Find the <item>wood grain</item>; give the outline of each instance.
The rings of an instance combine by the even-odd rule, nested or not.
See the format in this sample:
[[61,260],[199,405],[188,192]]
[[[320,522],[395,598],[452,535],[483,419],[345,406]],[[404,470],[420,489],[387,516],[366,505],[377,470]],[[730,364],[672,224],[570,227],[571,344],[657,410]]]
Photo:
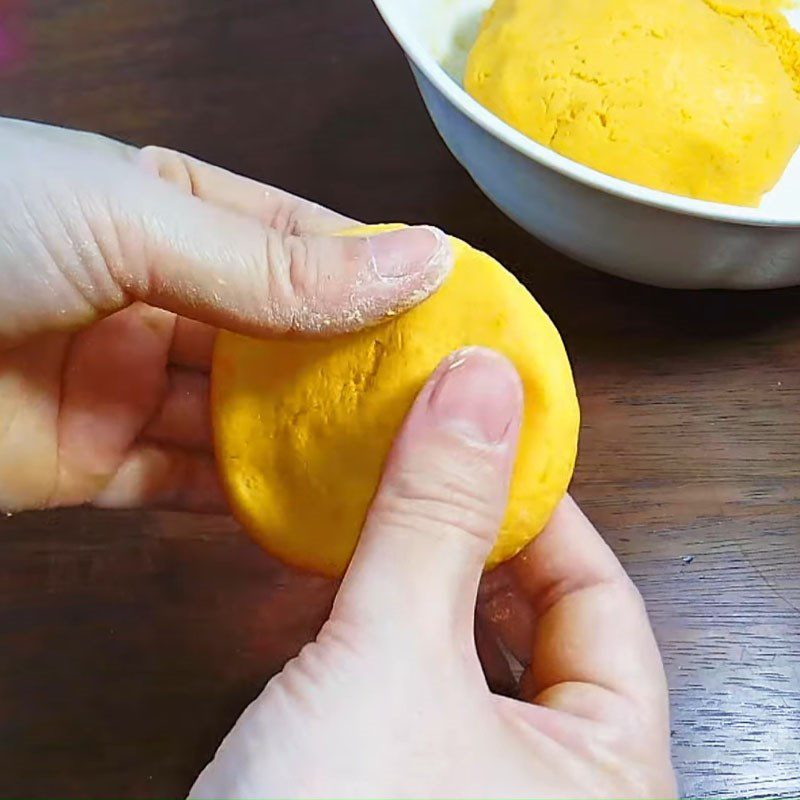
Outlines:
[[[628,284],[584,269],[531,240],[491,207],[445,150],[424,112],[402,57],[367,0],[82,0],[31,0],[17,8],[22,55],[0,74],[1,112],[101,132],[140,144],[165,144],[319,200],[367,221],[430,221],[489,250],[520,275],[561,327],[574,361],[586,419],[574,492],[608,538],[648,600],[669,673],[674,709],[674,753],[685,795],[695,797],[796,797],[800,791],[800,352],[800,291],[738,294],[666,292]],[[182,794],[248,699],[316,630],[332,597],[330,585],[286,571],[263,556],[228,521],[151,513],[101,514],[80,510],[0,519],[0,796],[161,797]]]

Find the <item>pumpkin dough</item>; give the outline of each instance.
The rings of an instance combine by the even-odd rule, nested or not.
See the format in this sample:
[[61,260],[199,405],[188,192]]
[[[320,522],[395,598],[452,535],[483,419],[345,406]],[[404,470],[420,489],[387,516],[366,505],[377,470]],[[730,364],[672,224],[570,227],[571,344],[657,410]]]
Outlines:
[[225,332],[219,335],[213,359],[212,410],[218,466],[235,516],[266,549],[285,562],[325,575],[341,576],[349,562],[394,437],[420,389],[443,358],[464,345],[484,345],[502,352],[517,365],[525,389],[525,409],[518,456],[508,510],[497,542],[488,560],[489,568],[515,555],[543,528],[568,487],[575,461],[579,423],[579,410],[569,362],[557,330],[527,290],[497,262],[454,238],[455,268],[439,291],[419,306],[372,329],[329,340],[255,340]]
[[616,177],[672,193],[712,201],[754,206],[779,180],[800,142],[800,36],[792,30],[775,0],[497,0],[487,14],[468,61],[464,81],[466,90],[495,114],[531,138],[572,159]]

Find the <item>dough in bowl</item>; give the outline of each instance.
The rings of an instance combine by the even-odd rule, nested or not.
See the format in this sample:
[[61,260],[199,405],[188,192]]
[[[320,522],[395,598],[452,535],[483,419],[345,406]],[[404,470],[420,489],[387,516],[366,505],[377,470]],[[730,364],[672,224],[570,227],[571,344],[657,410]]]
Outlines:
[[487,14],[468,60],[464,80],[466,90],[496,115],[531,138],[572,159],[606,173],[648,187],[694,198],[754,207],[778,181],[800,143],[800,35],[793,31],[774,0],[497,0]]

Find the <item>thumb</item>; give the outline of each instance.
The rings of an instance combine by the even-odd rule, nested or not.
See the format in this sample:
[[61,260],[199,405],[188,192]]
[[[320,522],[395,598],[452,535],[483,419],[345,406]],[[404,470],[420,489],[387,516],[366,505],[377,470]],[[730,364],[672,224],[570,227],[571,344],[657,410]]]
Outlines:
[[75,330],[138,301],[214,326],[256,336],[290,333],[334,334],[364,327],[422,301],[444,281],[453,262],[448,239],[437,230],[419,226],[371,236],[341,237],[330,235],[351,223],[302,199],[177,155],[167,164],[150,165],[155,154],[73,132],[5,124],[0,126],[3,154],[11,153],[11,181],[21,189],[10,193],[0,232],[8,258],[0,258],[0,315],[0,349],[46,331]]
[[505,358],[489,350],[470,348],[453,354],[441,364],[417,399],[390,454],[357,549],[334,606],[332,619],[371,629],[385,629],[392,637],[406,633],[418,642],[426,638],[438,648],[454,638],[460,648],[472,641],[475,600],[482,571],[504,515],[523,407],[523,389],[516,371]]
[[371,236],[339,237],[300,228],[279,229],[259,218],[184,192],[166,181],[158,181],[143,171],[134,178],[142,182],[141,191],[127,195],[132,207],[121,209],[108,230],[114,241],[100,245],[103,252],[119,252],[122,257],[108,263],[110,272],[127,297],[212,325],[251,335],[297,333],[313,335],[351,331],[378,322],[390,314],[410,308],[439,287],[451,268],[452,256],[447,238],[438,230],[426,227],[407,228]]

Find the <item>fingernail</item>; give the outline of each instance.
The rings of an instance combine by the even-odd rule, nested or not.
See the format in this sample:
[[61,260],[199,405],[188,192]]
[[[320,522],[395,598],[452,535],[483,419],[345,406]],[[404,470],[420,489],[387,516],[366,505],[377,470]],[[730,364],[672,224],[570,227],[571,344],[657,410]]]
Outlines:
[[372,237],[368,240],[375,272],[381,279],[394,280],[420,275],[428,277],[431,282],[440,282],[448,273],[452,265],[452,253],[446,236],[440,230],[427,226],[420,226],[393,231]]
[[452,355],[443,365],[429,400],[429,407],[439,425],[455,430],[470,441],[481,444],[498,445],[505,441],[518,422],[522,414],[523,392],[520,379],[514,367],[502,356],[492,351],[481,348],[467,348]]

